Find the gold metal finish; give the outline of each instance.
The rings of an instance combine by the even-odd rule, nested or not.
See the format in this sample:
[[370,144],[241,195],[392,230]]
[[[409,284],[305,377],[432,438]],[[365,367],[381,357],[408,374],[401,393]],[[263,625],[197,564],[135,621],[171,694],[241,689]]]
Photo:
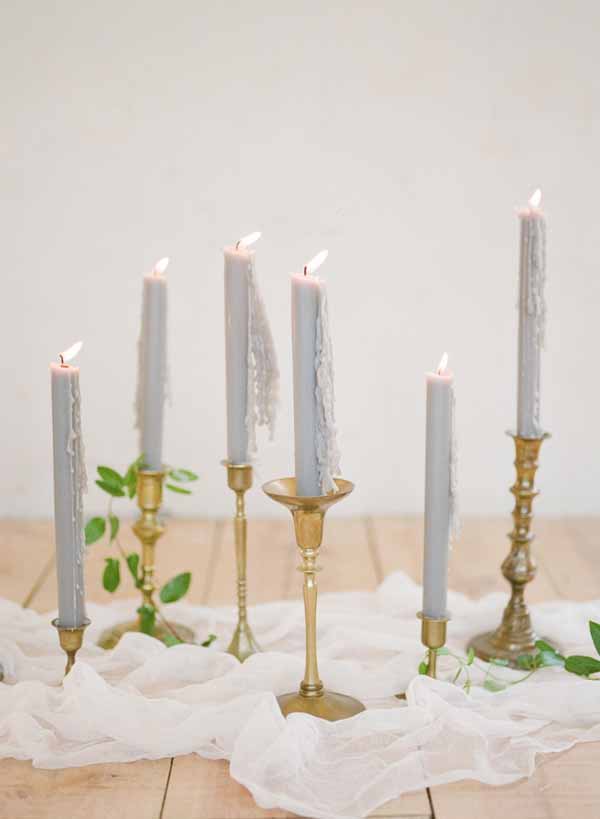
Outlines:
[[75,662],[77,652],[82,646],[85,628],[90,624],[90,620],[86,618],[83,624],[78,627],[64,627],[60,625],[58,618],[52,620],[52,625],[58,630],[60,646],[67,655],[67,661],[64,674],[67,675],[72,668]]
[[331,721],[335,721],[353,716],[364,710],[364,705],[354,698],[325,690],[318,671],[316,640],[317,585],[316,574],[320,569],[317,564],[323,533],[324,517],[327,510],[352,492],[354,486],[351,482],[336,478],[337,491],[324,496],[310,497],[300,497],[296,495],[296,478],[284,478],[266,483],[262,488],[269,497],[289,509],[293,517],[296,540],[302,559],[302,564],[299,569],[304,575],[303,591],[305,612],[306,640],[305,671],[299,692],[286,694],[277,698],[284,717],[293,712],[303,712]]
[[245,512],[245,493],[251,488],[253,477],[252,464],[232,464],[228,462],[223,462],[227,469],[228,486],[236,494],[236,513],[233,520],[234,530],[237,576],[237,594],[238,622],[227,651],[242,662],[253,654],[261,650],[255,639],[247,619],[247,520]]
[[538,466],[539,453],[542,442],[549,437],[548,432],[538,438],[525,438],[509,433],[515,442],[516,452],[515,466],[517,475],[515,483],[510,490],[516,498],[513,513],[514,525],[509,537],[511,541],[511,550],[501,566],[502,573],[511,585],[511,597],[504,611],[501,624],[495,631],[479,635],[471,641],[470,646],[481,660],[499,659],[506,660],[511,667],[516,667],[519,655],[535,651],[536,635],[532,627],[529,610],[524,599],[525,586],[535,578],[536,564],[531,552],[531,545],[535,537],[531,531],[533,515],[532,507],[534,499],[539,493],[535,488],[535,476]]
[[422,611],[416,615],[421,621],[421,642],[428,648],[427,675],[436,679],[437,654],[437,650],[445,645],[446,640],[447,626],[449,618],[431,618],[424,615]]
[[[156,606],[154,599],[156,588],[154,577],[155,569],[155,548],[157,540],[164,534],[165,527],[159,519],[158,515],[162,500],[163,483],[165,475],[162,471],[139,470],[137,478],[137,501],[142,514],[132,527],[142,546],[141,558],[142,582],[141,588],[142,596],[142,605]],[[123,634],[129,632],[141,632],[140,619],[118,624],[104,631],[101,635],[99,645],[106,649],[114,648]],[[180,640],[192,642],[194,638],[193,630],[179,624],[172,624],[173,630],[162,624],[157,624],[155,628],[155,636],[161,640],[168,634],[176,634]]]

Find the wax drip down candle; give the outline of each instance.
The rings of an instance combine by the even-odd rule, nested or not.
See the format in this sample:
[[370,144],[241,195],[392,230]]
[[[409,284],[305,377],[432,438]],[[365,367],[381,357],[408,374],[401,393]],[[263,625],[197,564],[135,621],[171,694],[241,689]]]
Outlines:
[[538,189],[529,200],[528,206],[519,210],[520,228],[519,300],[518,367],[517,435],[524,438],[539,438],[543,433],[540,420],[540,389],[541,355],[545,340],[546,306],[544,291],[546,276],[546,225],[544,215],[540,209],[541,193]]
[[329,327],[327,295],[325,282],[314,274],[328,256],[327,251],[322,251],[303,267],[303,274],[293,274],[291,280],[295,453],[296,493],[300,496],[318,496],[336,490],[334,477],[339,474],[340,453],[338,449],[334,408],[334,380],[332,347]]
[[226,378],[227,422],[227,461],[233,465],[249,464],[257,453],[256,431],[259,426],[267,427],[271,440],[274,435],[279,393],[279,371],[273,338],[265,307],[256,279],[254,250],[249,248],[261,237],[261,232],[254,232],[238,241],[234,247],[225,248],[224,253]]
[[50,363],[51,381],[54,481],[54,513],[58,594],[58,625],[64,628],[79,628],[86,622],[84,587],[84,556],[85,550],[82,495],[87,489],[87,479],[81,425],[81,404],[79,382],[79,368],[67,363],[77,355],[82,346],[82,342],[78,342],[59,356],[59,363]]
[[447,584],[449,543],[458,530],[455,418],[454,375],[447,367],[449,357],[445,353],[436,371],[426,374],[427,394],[426,427],[425,510],[424,560],[423,571],[423,615],[435,619],[447,617]]
[[143,459],[143,467],[148,470],[160,471],[163,466],[162,455],[164,407],[168,386],[167,351],[167,281],[164,274],[169,263],[169,258],[162,258],[154,267],[153,272],[144,276],[141,325],[138,346],[138,376],[135,409],[136,421],[135,425],[139,432],[139,449]]

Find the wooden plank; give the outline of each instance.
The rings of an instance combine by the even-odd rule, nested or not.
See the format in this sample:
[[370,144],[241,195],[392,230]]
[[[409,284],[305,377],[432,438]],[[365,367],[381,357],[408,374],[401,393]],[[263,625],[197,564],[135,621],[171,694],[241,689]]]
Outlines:
[[36,585],[44,583],[54,554],[54,538],[52,526],[47,522],[9,520],[1,522],[0,529],[0,596],[25,604],[29,604],[32,591]]
[[30,762],[7,759],[0,761],[0,816],[4,819],[46,819],[57,817],[72,819],[103,819],[125,815],[130,819],[158,819],[171,764],[167,759],[126,764],[106,764],[52,771],[32,769]]

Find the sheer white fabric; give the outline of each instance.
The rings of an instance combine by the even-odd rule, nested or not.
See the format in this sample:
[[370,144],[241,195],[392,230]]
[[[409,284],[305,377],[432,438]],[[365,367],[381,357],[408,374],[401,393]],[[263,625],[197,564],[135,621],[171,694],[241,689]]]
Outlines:
[[[172,617],[194,627],[200,640],[213,631],[221,639],[209,649],[185,645],[169,648],[143,635],[129,633],[111,653],[93,645],[103,627],[130,616],[135,604],[89,605],[92,622],[75,668],[61,686],[64,659],[48,614],[43,616],[0,599],[0,657],[5,669],[5,683],[0,685],[0,757],[31,759],[36,767],[55,768],[196,753],[206,757],[231,759],[231,775],[248,788],[262,807],[279,807],[310,817],[361,817],[403,792],[467,778],[502,785],[533,773],[537,753],[562,751],[577,742],[600,740],[600,687],[597,681],[586,681],[556,668],[541,670],[529,680],[496,694],[474,685],[469,696],[457,686],[414,675],[423,654],[415,612],[420,608],[420,588],[399,572],[389,577],[376,592],[322,595],[319,604],[319,652],[321,676],[328,688],[363,699],[369,709],[350,720],[332,724],[303,715],[282,718],[274,695],[297,689],[303,670],[304,619],[300,602],[279,602],[251,608],[252,627],[265,651],[242,664],[224,652],[235,620],[233,608],[212,609],[181,604],[171,606]],[[600,620],[600,601],[579,604],[559,601],[533,608],[537,629],[569,652],[594,652],[587,630],[588,619]],[[497,593],[475,602],[452,592],[449,599],[453,617],[449,630],[449,645],[461,652],[472,633],[496,625],[505,597]],[[521,673],[500,669],[507,678],[518,679]],[[392,696],[406,689],[406,704]],[[451,672],[442,661],[441,675]]]

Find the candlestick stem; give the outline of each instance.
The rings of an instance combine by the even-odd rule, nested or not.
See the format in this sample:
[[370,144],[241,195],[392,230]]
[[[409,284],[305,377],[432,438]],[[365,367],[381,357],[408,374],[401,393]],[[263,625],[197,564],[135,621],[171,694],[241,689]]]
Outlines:
[[59,642],[61,647],[67,656],[67,661],[64,674],[65,677],[70,671],[75,663],[77,653],[82,645],[85,628],[90,624],[90,620],[86,618],[80,627],[64,627],[60,625],[58,618],[52,621],[52,625],[57,629],[59,637]]
[[[137,477],[137,501],[141,513],[139,518],[134,524],[132,528],[141,544],[141,576],[139,585],[142,595],[142,605],[156,610],[154,596],[156,591],[155,574],[155,561],[156,543],[165,531],[165,527],[159,518],[159,512],[162,502],[164,474],[162,471],[140,470]],[[137,620],[118,624],[102,633],[98,644],[104,649],[114,648],[123,634],[127,632],[142,632],[142,616],[140,612]],[[172,623],[170,628],[161,622],[154,625],[153,636],[161,640],[167,635],[171,636],[174,632],[184,641],[193,643],[194,635],[192,630],[180,624]]]
[[235,492],[236,500],[236,512],[233,520],[237,577],[237,597],[238,621],[227,651],[238,658],[242,662],[253,654],[261,650],[255,639],[248,622],[247,613],[247,520],[245,510],[245,493],[252,487],[253,473],[251,464],[232,464],[226,461],[228,487]]
[[510,599],[504,611],[501,624],[495,631],[476,636],[469,645],[474,649],[476,656],[485,661],[492,659],[506,660],[511,667],[518,667],[518,656],[535,651],[536,635],[532,626],[530,613],[524,597],[526,585],[534,579],[537,567],[531,549],[535,536],[531,530],[533,518],[533,502],[539,493],[535,486],[535,476],[537,471],[540,448],[544,440],[550,436],[546,433],[538,438],[529,438],[513,435],[516,451],[515,465],[516,469],[516,481],[510,490],[516,499],[513,514],[514,525],[510,534],[511,548],[501,567],[502,573],[511,586]]
[[327,495],[312,497],[296,496],[296,478],[284,478],[266,483],[262,488],[269,497],[288,508],[293,518],[296,540],[302,561],[299,569],[304,574],[303,589],[305,616],[305,672],[299,691],[279,696],[278,702],[284,716],[296,712],[308,713],[323,719],[335,721],[356,715],[364,710],[364,705],[352,697],[325,690],[318,672],[316,626],[317,604],[317,592],[316,573],[320,570],[317,561],[322,541],[325,514],[329,507],[346,497],[354,488],[351,482],[336,478],[337,490]]

